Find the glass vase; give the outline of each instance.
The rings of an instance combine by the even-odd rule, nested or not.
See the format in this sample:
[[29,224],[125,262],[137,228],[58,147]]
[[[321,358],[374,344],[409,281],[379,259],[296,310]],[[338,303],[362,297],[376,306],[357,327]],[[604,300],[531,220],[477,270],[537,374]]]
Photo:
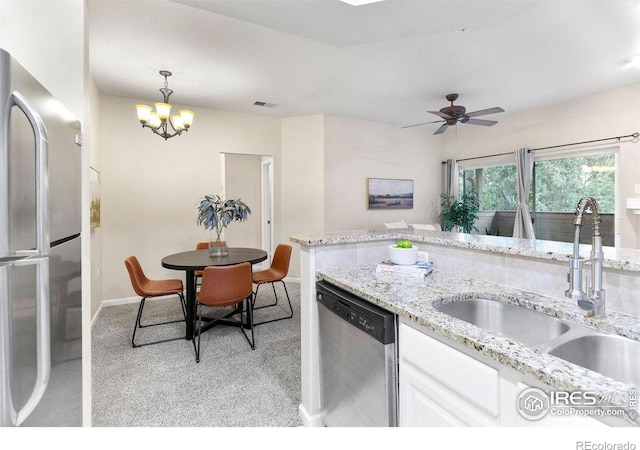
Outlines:
[[221,257],[228,256],[228,248],[225,241],[223,237],[223,230],[214,230],[211,234],[211,238],[209,242],[209,257]]

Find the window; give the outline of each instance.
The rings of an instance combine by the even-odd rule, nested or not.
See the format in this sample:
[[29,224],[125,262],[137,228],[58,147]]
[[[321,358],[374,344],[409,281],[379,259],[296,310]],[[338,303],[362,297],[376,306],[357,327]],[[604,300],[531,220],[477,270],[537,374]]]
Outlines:
[[[614,245],[614,233],[616,158],[614,150],[602,150],[598,153],[594,153],[542,155],[536,158],[528,201],[534,222],[536,237],[541,239],[572,242],[573,230],[570,216],[574,214],[579,199],[585,196],[592,196],[598,200],[603,222],[604,245]],[[478,194],[481,212],[476,226],[482,231],[494,234],[510,235],[517,206],[517,174],[515,163],[494,161],[484,166],[471,166],[468,161],[459,171],[459,195],[468,194],[475,190]],[[588,239],[589,233],[582,233]]]
[[498,210],[509,211],[515,211],[517,206],[517,200],[516,181],[517,173],[515,165],[502,165],[489,167],[470,169],[464,169],[459,172],[459,192],[467,194],[471,193],[475,188],[479,194],[480,208],[483,211],[494,211]]
[[602,155],[584,156],[538,161],[534,163],[534,210],[541,212],[574,212],[579,199],[585,196],[592,196],[597,198],[601,213],[615,213],[615,154],[604,154]]

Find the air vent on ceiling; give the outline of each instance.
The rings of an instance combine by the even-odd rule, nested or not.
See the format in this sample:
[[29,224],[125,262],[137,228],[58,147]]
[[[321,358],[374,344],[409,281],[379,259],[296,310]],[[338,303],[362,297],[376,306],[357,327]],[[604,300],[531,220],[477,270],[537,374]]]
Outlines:
[[261,101],[255,101],[253,106],[257,106],[269,108],[274,108],[278,105],[275,104]]

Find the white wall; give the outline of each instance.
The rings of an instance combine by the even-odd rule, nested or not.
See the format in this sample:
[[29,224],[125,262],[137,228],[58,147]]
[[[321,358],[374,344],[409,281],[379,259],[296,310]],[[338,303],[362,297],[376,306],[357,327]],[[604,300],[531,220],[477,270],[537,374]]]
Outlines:
[[85,57],[84,21],[85,9],[84,0],[0,0],[0,47],[7,51],[17,60],[81,121],[84,119],[85,107],[84,87],[85,65],[89,59]]
[[[325,177],[324,181],[325,197],[325,231],[335,231],[366,228],[381,228],[384,222],[394,222],[404,218],[409,223],[432,223],[438,221],[439,195],[441,191],[441,176],[442,170],[439,143],[429,130],[416,128],[402,129],[398,126],[332,116],[325,116]],[[388,210],[367,210],[366,179],[371,178],[411,179],[414,183],[414,209]]]
[[[443,136],[444,158],[460,159],[469,157],[514,151],[522,147],[536,148],[630,134],[640,131],[640,84],[602,93],[573,101],[521,113],[493,115],[499,123],[492,127],[485,127],[466,125],[457,126],[457,131],[449,129]],[[633,197],[634,184],[640,184],[640,143],[621,143],[619,155],[619,187],[618,206],[620,221],[620,247],[640,248],[640,219],[626,210],[626,198]]]
[[[192,107],[196,114],[193,126],[187,134],[166,141],[139,125],[133,104],[148,100],[103,96],[100,100],[102,171],[102,191],[103,289],[102,300],[130,297],[134,296],[124,264],[124,258],[136,254],[149,278],[184,278],[184,273],[161,268],[161,259],[166,255],[195,248],[197,241],[209,240],[209,233],[196,224],[198,200],[206,193],[220,193],[220,152],[243,154],[274,155],[275,164],[279,162],[280,144],[280,119],[248,114],[238,114]],[[189,107],[175,104],[174,108]]]
[[[397,126],[334,116],[315,115],[282,119],[282,204],[280,221],[282,225],[281,238],[287,243],[289,235],[302,233],[383,227],[382,222],[395,221],[404,218],[409,222],[430,223],[437,221],[439,198],[441,187],[441,156],[436,142],[426,130],[412,129],[404,130]],[[414,179],[414,209],[400,210],[375,211],[366,209],[366,177]],[[299,250],[296,246],[292,255],[290,276],[299,277]]]
[[289,243],[289,236],[296,234],[320,231],[324,231],[324,220],[325,216],[324,203],[324,116],[320,115],[286,118],[282,119],[281,166],[280,174],[275,174],[274,178],[280,181],[281,197],[281,206],[276,211],[276,220],[281,226],[280,233],[276,235],[275,245],[281,243],[294,246],[291,258],[289,276],[294,277],[299,277],[300,271],[299,246]]

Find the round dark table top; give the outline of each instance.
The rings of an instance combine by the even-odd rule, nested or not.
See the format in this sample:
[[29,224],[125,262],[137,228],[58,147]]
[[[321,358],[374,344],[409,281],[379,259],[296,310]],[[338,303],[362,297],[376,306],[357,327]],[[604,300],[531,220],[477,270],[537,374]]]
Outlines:
[[252,264],[258,263],[267,259],[268,255],[266,251],[260,249],[250,248],[237,248],[229,247],[229,256],[217,257],[209,257],[209,249],[187,251],[166,256],[161,261],[162,266],[169,269],[193,271],[198,270],[202,270],[206,267],[213,266],[225,266],[248,262]]

